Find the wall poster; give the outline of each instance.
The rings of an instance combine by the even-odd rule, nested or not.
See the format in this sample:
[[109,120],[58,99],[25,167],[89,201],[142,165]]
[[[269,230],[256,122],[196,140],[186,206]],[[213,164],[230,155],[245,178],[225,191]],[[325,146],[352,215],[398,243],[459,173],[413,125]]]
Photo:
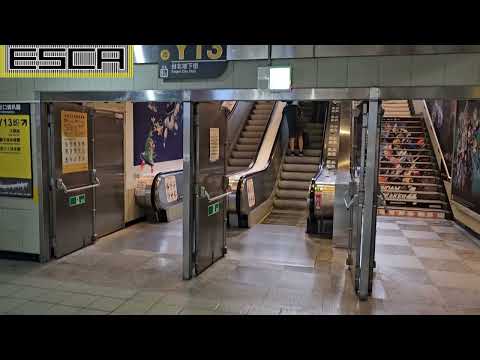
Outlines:
[[63,110],[61,112],[61,136],[62,158],[62,173],[64,174],[88,171],[88,127],[87,123],[88,115],[86,112],[67,111]]
[[[454,131],[457,112],[457,100],[432,100],[426,102],[434,127],[442,151],[450,174],[452,170],[452,164],[454,149]],[[444,172],[443,165],[442,167],[442,172]]]
[[134,138],[134,166],[140,165],[143,169],[144,165],[149,165],[153,174],[155,163],[180,159],[183,158],[183,136],[182,113],[182,103],[178,102],[138,102],[133,104]]
[[210,162],[215,162],[219,160],[220,154],[220,145],[219,143],[220,139],[219,128],[210,128],[209,131],[209,150],[210,156],[209,158]]
[[31,127],[30,104],[22,103],[0,103],[0,196],[19,197],[29,198],[33,197],[32,165],[31,150]]
[[455,154],[454,155],[452,181],[452,194],[454,200],[471,209],[480,213],[480,101],[458,101],[457,110],[457,114]]

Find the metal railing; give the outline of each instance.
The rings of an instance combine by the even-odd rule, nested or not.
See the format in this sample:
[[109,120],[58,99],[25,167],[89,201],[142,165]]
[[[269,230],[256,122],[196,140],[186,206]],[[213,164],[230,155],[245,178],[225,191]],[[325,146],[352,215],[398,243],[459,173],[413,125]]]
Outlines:
[[442,151],[441,146],[437,137],[434,125],[432,120],[425,100],[422,100],[425,111],[425,115],[424,117],[429,126],[430,124],[431,131],[429,132],[431,137],[434,141],[434,144],[438,150],[439,156],[440,154],[441,161],[445,170],[448,180],[451,181],[451,176]]

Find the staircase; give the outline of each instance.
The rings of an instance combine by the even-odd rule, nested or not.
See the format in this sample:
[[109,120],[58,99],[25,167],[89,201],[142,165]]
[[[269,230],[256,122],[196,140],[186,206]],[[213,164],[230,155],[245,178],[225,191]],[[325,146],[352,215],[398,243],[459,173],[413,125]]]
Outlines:
[[378,215],[419,217],[424,218],[446,218],[450,213],[448,201],[429,137],[423,117],[411,115],[407,100],[402,101],[387,101],[383,102],[384,113],[382,123],[382,131],[380,141],[379,186],[386,200],[386,207],[378,206]]
[[323,146],[323,130],[324,126],[323,122],[312,122],[315,112],[314,102],[299,103],[303,113],[303,122],[305,134],[304,139],[308,136],[309,142],[304,148],[304,157],[292,156],[285,156],[280,172],[279,179],[275,191],[273,203],[273,208],[269,216],[262,222],[265,224],[288,225],[293,226],[305,226],[308,214],[307,207],[307,200],[309,187],[312,179],[317,172],[320,162],[321,150]]
[[239,137],[228,160],[227,173],[231,173],[245,170],[255,158],[260,142],[269,120],[275,101],[257,101],[254,105],[247,121],[245,124]]

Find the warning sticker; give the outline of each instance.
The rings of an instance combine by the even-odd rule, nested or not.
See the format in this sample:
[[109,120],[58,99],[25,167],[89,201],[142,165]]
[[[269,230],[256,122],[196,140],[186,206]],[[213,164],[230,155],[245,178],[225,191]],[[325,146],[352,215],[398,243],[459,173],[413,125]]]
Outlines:
[[178,198],[176,182],[176,177],[174,176],[168,176],[166,177],[165,178],[165,182],[166,192],[167,202],[173,202],[177,200]]
[[251,178],[247,180],[247,188],[248,204],[250,208],[255,205],[255,194],[254,187],[253,178]]
[[61,110],[61,127],[62,149],[62,171],[64,174],[71,173],[88,171],[88,137],[87,114],[83,112],[67,111]]
[[220,154],[220,143],[219,145],[220,139],[219,128],[210,128],[210,140],[209,144],[210,152],[210,162],[214,162],[219,160]]

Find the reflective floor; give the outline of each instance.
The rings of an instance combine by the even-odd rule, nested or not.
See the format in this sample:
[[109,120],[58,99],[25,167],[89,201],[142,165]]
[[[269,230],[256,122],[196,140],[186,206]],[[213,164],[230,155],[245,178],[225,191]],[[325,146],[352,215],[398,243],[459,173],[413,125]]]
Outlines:
[[229,232],[227,257],[218,262],[197,278],[187,282],[181,279],[182,220],[167,224],[155,224],[141,223],[101,239],[92,246],[47,264],[7,260],[0,260],[0,314],[275,314],[480,314],[480,249],[469,235],[449,221],[396,218],[378,218],[375,279],[372,297],[366,302],[359,302],[353,292],[349,271],[345,266],[346,250],[332,248],[330,240],[308,237],[300,227],[260,224],[249,230],[237,229]]

